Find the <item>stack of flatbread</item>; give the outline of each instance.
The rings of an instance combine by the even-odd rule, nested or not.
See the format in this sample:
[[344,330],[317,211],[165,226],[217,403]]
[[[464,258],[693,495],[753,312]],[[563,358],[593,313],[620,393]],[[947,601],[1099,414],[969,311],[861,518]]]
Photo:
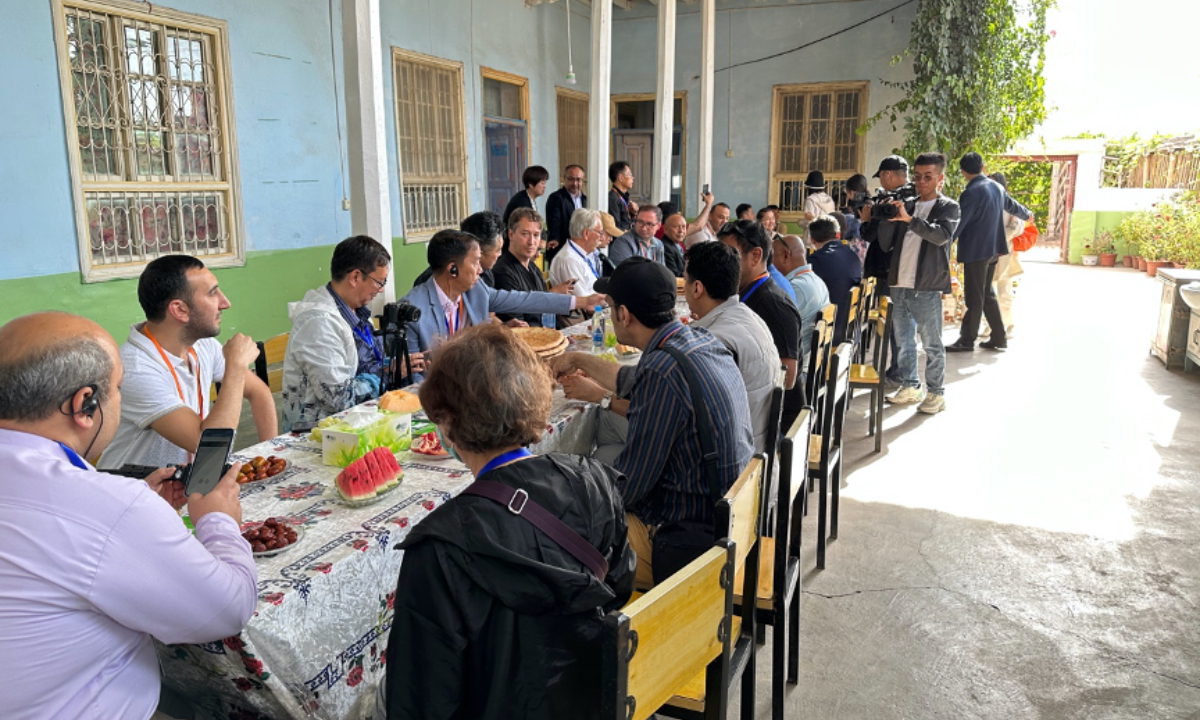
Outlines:
[[562,355],[567,349],[569,341],[560,331],[551,328],[537,327],[519,327],[512,330],[523,341],[543,360]]
[[677,295],[682,296],[685,294],[685,279],[681,277],[676,278],[676,291]]

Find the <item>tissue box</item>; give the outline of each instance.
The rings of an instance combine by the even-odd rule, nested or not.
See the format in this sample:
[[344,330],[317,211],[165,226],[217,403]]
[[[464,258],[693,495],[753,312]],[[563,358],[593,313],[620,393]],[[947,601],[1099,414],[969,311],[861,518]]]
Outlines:
[[325,465],[344,467],[376,447],[387,447],[393,454],[408,450],[411,443],[412,414],[400,414],[372,410],[352,410],[340,417],[337,423],[321,429],[322,458]]

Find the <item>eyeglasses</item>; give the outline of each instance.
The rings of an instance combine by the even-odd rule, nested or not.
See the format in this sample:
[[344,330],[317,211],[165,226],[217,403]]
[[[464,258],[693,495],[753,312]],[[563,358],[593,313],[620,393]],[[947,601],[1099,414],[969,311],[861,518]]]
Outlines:
[[362,273],[363,277],[370,279],[377,287],[380,291],[384,290],[386,282],[386,277],[382,282],[371,275],[366,273]]
[[658,221],[646,221],[636,220],[635,223],[636,225],[644,227],[651,227],[659,224]]

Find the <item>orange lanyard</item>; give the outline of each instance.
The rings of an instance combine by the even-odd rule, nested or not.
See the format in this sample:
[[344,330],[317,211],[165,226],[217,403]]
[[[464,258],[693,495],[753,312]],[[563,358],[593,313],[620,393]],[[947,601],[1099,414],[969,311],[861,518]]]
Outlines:
[[463,317],[463,301],[460,294],[457,304],[457,310],[453,317],[454,319],[453,326],[451,323],[451,315],[444,313],[447,329],[447,333],[450,337],[456,335],[461,329]]
[[[159,343],[144,325],[142,332],[150,339],[158,351],[173,378],[179,396],[186,406],[187,401],[183,393],[180,381],[167,355]],[[203,397],[200,376],[200,365],[194,349],[188,348],[187,352],[194,362],[197,390],[198,416],[202,422],[204,418],[203,409]]]

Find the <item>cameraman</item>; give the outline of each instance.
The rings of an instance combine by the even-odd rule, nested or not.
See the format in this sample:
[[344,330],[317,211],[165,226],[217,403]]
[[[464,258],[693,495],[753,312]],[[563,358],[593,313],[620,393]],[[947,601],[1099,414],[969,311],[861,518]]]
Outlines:
[[[894,338],[899,348],[896,361],[903,387],[886,399],[893,404],[904,405],[920,403],[918,411],[932,415],[944,409],[943,393],[945,354],[942,338],[943,321],[941,298],[951,287],[949,257],[950,242],[960,218],[960,205],[939,193],[938,188],[944,179],[945,156],[939,153],[924,153],[915,158],[914,183],[918,195],[915,199],[891,201],[897,214],[879,224],[877,238],[879,248],[891,256],[888,278],[892,303]],[[915,325],[927,355],[925,371],[926,389],[922,390],[917,376]]]
[[[877,202],[869,199],[858,208],[861,239],[868,244],[864,260],[863,276],[876,278],[876,296],[890,296],[888,276],[892,261],[890,249],[886,250],[880,247],[878,240],[881,223],[886,224],[886,220],[879,216],[879,212],[872,209]],[[900,155],[891,155],[883,159],[873,177],[878,178],[883,191],[889,193],[908,185],[908,162]],[[902,382],[897,365],[898,349],[895,330],[889,339],[891,359],[887,368],[885,382],[889,389],[898,388]]]
[[[289,303],[288,311],[292,324],[284,361],[281,430],[286,433],[299,421],[313,422],[379,395],[389,364],[380,338],[374,335],[368,305],[385,287],[391,259],[386,249],[372,238],[360,235],[345,239],[335,247],[330,267],[331,282],[309,291],[301,302]],[[411,356],[414,373],[424,370],[424,355],[416,353]]]

